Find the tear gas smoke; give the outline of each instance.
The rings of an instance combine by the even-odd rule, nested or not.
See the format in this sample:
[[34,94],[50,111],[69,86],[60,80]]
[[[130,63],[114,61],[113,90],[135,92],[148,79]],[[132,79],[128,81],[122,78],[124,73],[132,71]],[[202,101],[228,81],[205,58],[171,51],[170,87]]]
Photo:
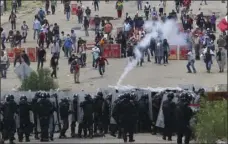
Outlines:
[[177,24],[174,20],[168,20],[164,23],[155,21],[149,21],[145,22],[144,27],[145,32],[146,30],[146,34],[143,39],[139,42],[138,43],[134,49],[134,53],[136,58],[132,61],[128,63],[128,64],[125,68],[117,83],[117,86],[121,85],[121,84],[123,80],[130,71],[135,67],[142,57],[142,52],[149,46],[152,39],[159,40],[167,39],[169,45],[185,45],[186,43],[186,35],[183,33],[179,32],[179,28]]

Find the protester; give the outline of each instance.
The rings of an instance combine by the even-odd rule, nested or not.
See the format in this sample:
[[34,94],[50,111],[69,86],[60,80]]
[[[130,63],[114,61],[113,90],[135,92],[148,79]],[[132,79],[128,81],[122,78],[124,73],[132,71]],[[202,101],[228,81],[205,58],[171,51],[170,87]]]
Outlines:
[[[187,52],[188,60],[187,67],[188,73],[192,73],[192,71],[193,70],[194,73],[196,73],[196,70],[194,65],[195,61],[194,55],[192,51],[190,49],[188,53]],[[193,69],[191,71],[190,65],[192,68]]]
[[51,54],[54,55],[55,54],[58,58],[59,60],[60,54],[60,49],[59,42],[58,42],[55,40],[54,40],[52,45],[51,46]]
[[68,22],[70,19],[70,12],[71,8],[69,2],[65,2],[64,9],[64,13],[66,14],[66,18]]
[[217,53],[216,54],[216,58],[219,68],[219,72],[224,72],[224,68],[226,63],[226,54],[224,48],[220,47],[219,48],[219,49]]
[[96,68],[98,64],[98,66],[99,72],[101,76],[104,74],[105,70],[105,60],[107,62],[107,66],[109,64],[106,58],[105,58],[101,56],[99,56],[96,60],[96,66],[95,66]]
[[22,36],[23,40],[24,38],[24,43],[26,43],[26,40],[29,28],[27,24],[26,25],[26,21],[23,21],[23,25],[21,26]]
[[17,17],[15,13],[12,11],[9,17],[9,21],[11,22],[11,30],[16,30],[16,21]]
[[35,16],[35,19],[33,23],[33,27],[34,33],[33,38],[35,41],[37,35],[37,39],[39,37],[39,33],[41,28],[41,24],[40,21],[39,21],[37,16]]
[[71,39],[69,34],[67,34],[67,38],[65,40],[64,45],[64,49],[65,57],[67,57],[71,55],[73,48],[72,50],[72,45],[73,43]]
[[56,0],[51,0],[51,10],[53,15],[54,15],[56,10],[57,2]]
[[57,71],[59,62],[58,64],[58,58],[57,54],[54,54],[51,59],[50,66],[52,69],[51,77],[56,78],[57,78]]
[[7,76],[7,72],[8,58],[6,54],[5,55],[4,51],[1,51],[1,60],[0,64],[1,74],[1,78],[6,78]]
[[43,65],[46,60],[46,51],[43,47],[39,47],[41,48],[38,48],[37,55],[37,60],[38,66],[37,64],[37,69],[38,71],[40,67],[42,70],[43,66]]
[[74,52],[78,51],[77,50],[77,44],[76,46],[77,42],[77,38],[76,34],[74,30],[71,30],[71,36],[70,37],[72,41],[73,45],[72,44]]
[[85,34],[88,38],[89,34],[88,30],[89,26],[89,21],[86,16],[85,18],[84,16],[84,21],[83,25],[85,30]]
[[95,11],[99,11],[99,0],[93,0],[94,10]]
[[123,17],[122,16],[123,6],[123,2],[120,0],[119,0],[116,2],[116,7],[118,19],[119,18]]

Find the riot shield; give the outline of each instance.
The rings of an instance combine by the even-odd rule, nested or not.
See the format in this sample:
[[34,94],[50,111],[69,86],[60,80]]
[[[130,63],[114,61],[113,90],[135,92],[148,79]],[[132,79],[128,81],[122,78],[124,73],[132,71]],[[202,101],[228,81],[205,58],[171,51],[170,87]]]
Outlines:
[[[160,108],[158,116],[156,123],[156,126],[162,128],[164,128],[164,117],[162,108],[163,106],[163,102],[168,99],[167,98],[168,93],[167,92],[163,94],[163,96]],[[177,93],[174,93],[174,97],[172,101],[175,103],[179,102],[178,101]]]
[[87,94],[83,91],[81,91],[77,93],[78,95],[78,111],[77,115],[78,113],[77,119],[78,123],[82,123],[83,117],[83,110],[80,106],[81,103],[85,101],[85,94]]

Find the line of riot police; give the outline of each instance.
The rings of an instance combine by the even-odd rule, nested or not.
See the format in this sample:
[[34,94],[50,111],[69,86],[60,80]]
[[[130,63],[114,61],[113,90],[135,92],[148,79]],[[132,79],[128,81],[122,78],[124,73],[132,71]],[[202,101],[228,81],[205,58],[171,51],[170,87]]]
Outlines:
[[[56,94],[51,95],[47,93],[37,92],[31,100],[28,100],[26,96],[21,96],[19,103],[15,102],[13,95],[8,95],[5,102],[1,106],[2,121],[1,122],[1,130],[4,141],[9,139],[10,143],[14,143],[15,138],[14,136],[17,131],[18,135],[18,140],[22,142],[24,135],[26,143],[30,141],[29,137],[31,133],[34,133],[35,139],[40,139],[41,142],[45,142],[53,139],[54,132],[56,132],[56,124],[60,133],[59,138],[66,138],[66,132],[70,126],[71,138],[79,137],[77,138],[86,137],[92,138],[95,136],[104,136],[108,133],[115,137],[117,132],[118,138],[123,138],[125,143],[127,140],[127,132],[129,136],[129,142],[134,142],[133,134],[139,132],[152,132],[153,135],[159,132],[163,132],[163,139],[166,140],[166,136],[170,141],[173,134],[177,132],[178,140],[178,144],[181,144],[183,136],[186,136],[185,143],[188,143],[191,135],[191,131],[189,122],[193,114],[192,110],[188,106],[193,97],[186,92],[182,92],[177,96],[176,95],[176,91],[151,92],[150,96],[146,93],[143,94],[139,97],[136,92],[126,92],[119,95],[117,99],[113,102],[114,94],[107,94],[105,96],[102,92],[98,92],[93,99],[90,94],[84,94],[84,96],[75,94],[72,99],[68,98],[62,98],[60,102],[58,102],[58,95]],[[156,124],[160,116],[161,109],[164,116],[164,128],[162,130]],[[150,116],[150,101],[152,104],[152,119]],[[178,97],[178,102],[173,102],[174,97]],[[167,100],[164,100],[165,93],[167,96]],[[151,95],[152,99],[152,102],[150,98]],[[54,98],[54,101],[50,100]],[[76,135],[76,129],[78,130]]]

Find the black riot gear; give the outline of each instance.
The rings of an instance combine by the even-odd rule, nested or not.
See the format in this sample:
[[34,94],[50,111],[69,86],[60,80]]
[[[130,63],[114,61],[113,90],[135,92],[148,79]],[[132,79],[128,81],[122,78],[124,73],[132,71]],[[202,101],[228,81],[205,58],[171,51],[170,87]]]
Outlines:
[[27,98],[26,96],[22,96],[20,97],[19,108],[19,127],[20,125],[18,132],[19,143],[20,142],[24,141],[23,140],[23,135],[25,135],[26,141],[27,142],[31,141],[30,140],[29,137],[32,130],[32,124],[30,120],[30,112],[32,109],[31,110],[31,105],[28,103]]
[[60,109],[60,116],[63,123],[63,126],[61,130],[60,135],[59,137],[62,138],[66,138],[66,135],[65,134],[69,126],[69,118],[68,120],[69,113],[69,109],[70,105],[68,99],[64,98],[65,99],[62,99],[59,105]]
[[81,126],[83,127],[80,127],[79,126],[78,134],[80,138],[81,136],[82,128],[83,128],[85,138],[86,136],[87,138],[87,130],[89,130],[89,135],[91,139],[93,136],[92,130],[93,118],[93,101],[91,97],[91,95],[87,94],[85,96],[85,101],[80,104],[81,109],[82,107],[83,113],[83,121]]
[[163,134],[163,138],[165,141],[167,136],[168,138],[168,140],[171,141],[173,130],[174,132],[174,128],[175,114],[175,108],[176,106],[174,102],[172,102],[172,100],[174,96],[174,94],[172,93],[168,93],[167,97],[168,99],[163,102],[162,111],[163,109],[164,119],[164,125],[165,125]]
[[38,124],[37,126],[38,122],[37,124],[38,116],[38,110],[39,112],[38,101],[40,97],[41,99],[41,93],[39,92],[37,92],[32,100],[31,105],[32,110],[33,114],[34,124],[34,135],[35,139],[39,139],[38,134],[37,128]]
[[39,102],[38,103],[38,109],[39,109],[38,113],[40,122],[41,132],[41,139],[42,143],[44,141],[49,141],[49,133],[48,133],[50,117],[53,111],[53,106],[51,102],[47,97],[46,93],[43,93],[41,96],[41,98]]
[[73,112],[72,115],[73,113],[72,118],[73,116],[72,120],[73,119],[71,123],[71,137],[75,137],[76,136],[75,131],[76,124],[78,116],[78,96],[79,98],[78,94],[75,94],[73,97],[73,101],[72,108]]
[[96,135],[97,131],[98,128],[101,134],[103,130],[102,125],[102,107],[104,100],[102,92],[98,92],[98,95],[94,98],[93,102],[94,104],[93,109],[94,107],[94,132]]
[[15,139],[14,136],[16,129],[15,116],[15,115],[17,112],[17,105],[15,101],[14,102],[14,97],[13,95],[9,95],[6,97],[6,101],[1,108],[1,110],[3,114],[3,139],[5,140],[9,139],[9,140],[11,144],[15,142],[12,141]]

